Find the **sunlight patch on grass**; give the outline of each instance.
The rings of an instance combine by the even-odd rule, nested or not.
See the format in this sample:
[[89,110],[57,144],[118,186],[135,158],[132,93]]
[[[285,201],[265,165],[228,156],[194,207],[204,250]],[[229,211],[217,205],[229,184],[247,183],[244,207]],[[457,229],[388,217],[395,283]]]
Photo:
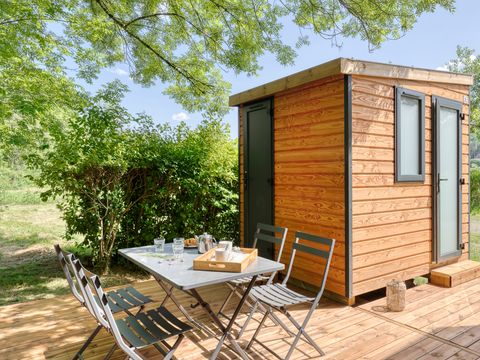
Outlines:
[[[67,294],[70,292],[62,270],[59,265],[53,247],[57,242],[65,249],[74,253],[81,259],[91,257],[91,251],[76,245],[74,241],[66,242],[63,238],[65,227],[61,214],[55,204],[45,203],[37,204],[0,206],[0,305],[21,302]],[[140,279],[145,279],[149,276],[132,268],[128,269],[118,266],[113,266],[110,274],[101,276],[105,287],[125,284]],[[89,262],[85,260],[84,265],[89,266]],[[78,237],[77,242],[82,238]]]

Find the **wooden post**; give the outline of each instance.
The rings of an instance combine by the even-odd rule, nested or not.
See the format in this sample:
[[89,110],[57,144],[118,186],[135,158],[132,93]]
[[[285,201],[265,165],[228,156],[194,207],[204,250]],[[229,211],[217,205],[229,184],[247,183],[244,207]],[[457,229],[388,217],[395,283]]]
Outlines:
[[394,279],[387,284],[387,308],[391,311],[398,312],[404,310],[405,306],[406,286],[404,282],[399,280]]

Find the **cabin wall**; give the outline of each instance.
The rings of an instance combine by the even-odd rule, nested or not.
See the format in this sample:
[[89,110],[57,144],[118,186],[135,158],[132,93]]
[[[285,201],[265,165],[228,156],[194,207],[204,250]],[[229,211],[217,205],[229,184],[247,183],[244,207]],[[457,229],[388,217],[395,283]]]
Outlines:
[[[337,75],[303,85],[277,94],[274,98],[274,191],[275,197],[274,204],[275,224],[289,229],[287,240],[281,261],[287,264],[291,253],[291,247],[296,230],[336,239],[336,244],[326,287],[329,291],[345,296],[345,237],[344,154],[344,75]],[[307,254],[297,253],[292,274],[293,278],[312,285],[319,285],[321,276],[318,258]]]
[[[345,237],[344,152],[344,75],[336,75],[288,90],[274,95],[274,209],[275,225],[289,228],[287,239],[282,258],[283,263],[288,264],[291,253],[291,245],[294,240],[295,230],[337,239],[326,288],[326,290],[345,296]],[[318,260],[307,254],[297,253],[292,278],[315,286],[319,284],[321,277]],[[245,150],[243,106],[239,106],[239,157],[240,179],[240,240],[244,242],[244,158]]]
[[[464,95],[469,95],[468,86],[358,76],[354,74],[352,81],[352,213],[353,296],[384,287],[391,278],[408,279],[429,273],[432,265],[432,140],[431,95],[441,96],[464,103]],[[424,183],[394,183],[394,86],[399,86],[424,93],[426,106],[425,112],[426,138],[425,150],[426,174]],[[469,157],[468,153],[469,137],[468,117],[463,121],[462,146],[462,173],[467,182],[462,188],[462,233],[463,241],[466,245],[462,258],[468,258],[468,247]],[[468,114],[468,105],[463,105],[463,113]]]

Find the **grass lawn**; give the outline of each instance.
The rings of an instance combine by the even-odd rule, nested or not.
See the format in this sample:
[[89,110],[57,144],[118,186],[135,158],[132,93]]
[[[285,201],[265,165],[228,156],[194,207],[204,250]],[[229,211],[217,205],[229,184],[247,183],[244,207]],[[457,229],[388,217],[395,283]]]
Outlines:
[[471,215],[470,220],[471,221],[470,228],[471,233],[470,234],[470,255],[472,260],[480,261],[480,215]]
[[[54,203],[44,203],[35,200],[29,195],[19,191],[21,195],[17,204],[4,204],[0,206],[0,305],[51,297],[69,292],[68,286],[58,262],[53,247],[58,242],[68,250],[77,252],[73,242],[68,243],[61,238],[64,231],[64,224]],[[139,278],[148,278],[142,273],[128,272],[118,266],[112,268],[111,275],[101,276],[106,287],[127,283]],[[8,195],[9,202],[13,202],[18,197]],[[26,204],[26,202],[33,202],[33,204]]]

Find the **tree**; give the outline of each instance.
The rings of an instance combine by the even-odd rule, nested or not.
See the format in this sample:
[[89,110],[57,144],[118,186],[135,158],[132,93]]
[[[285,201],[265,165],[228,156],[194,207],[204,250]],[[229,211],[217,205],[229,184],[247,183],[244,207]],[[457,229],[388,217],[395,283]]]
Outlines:
[[475,55],[475,50],[465,47],[458,46],[456,51],[457,57],[456,59],[452,60],[447,64],[447,68],[451,71],[470,74],[474,75],[474,83],[471,88],[470,105],[470,122],[471,130],[478,136],[480,129],[480,55]]
[[307,44],[309,39],[300,32],[306,29],[335,42],[339,36],[359,37],[375,48],[388,39],[396,39],[413,26],[418,16],[425,12],[433,12],[438,5],[452,11],[454,0],[284,0],[280,2],[269,0],[203,0],[199,1],[183,0],[89,0],[8,0],[0,3],[0,71],[13,60],[35,65],[56,75],[65,75],[72,59],[76,66],[75,75],[90,81],[97,75],[100,69],[123,61],[129,65],[131,77],[140,84],[150,85],[157,81],[168,84],[165,92],[188,110],[220,114],[227,109],[226,97],[230,86],[222,79],[220,67],[253,75],[259,70],[258,58],[266,52],[273,53],[281,64],[291,64],[295,56],[294,46],[283,43],[281,31],[284,22],[292,21],[298,26],[300,33],[296,46]]

